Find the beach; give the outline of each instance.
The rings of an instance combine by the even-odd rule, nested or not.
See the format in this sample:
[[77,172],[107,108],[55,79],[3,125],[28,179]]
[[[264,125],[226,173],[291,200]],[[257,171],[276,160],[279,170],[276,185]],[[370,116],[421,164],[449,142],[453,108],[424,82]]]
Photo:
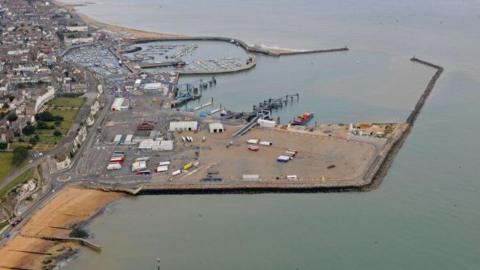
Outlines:
[[131,28],[125,27],[104,23],[93,18],[87,15],[80,13],[74,8],[80,5],[78,4],[72,4],[66,3],[59,1],[53,1],[53,3],[66,9],[72,14],[77,16],[82,19],[84,23],[85,23],[91,27],[108,31],[114,33],[119,33],[128,35],[130,38],[139,39],[148,39],[171,38],[178,38],[185,37],[185,35],[174,33],[145,31]]
[[14,233],[12,237],[5,245],[0,248],[0,269],[40,269],[45,265],[53,265],[59,260],[74,253],[79,248],[78,244],[67,242],[60,242],[45,240],[43,238],[61,238],[68,237],[75,226],[86,222],[102,211],[108,204],[121,197],[119,193],[85,189],[77,187],[68,187],[57,194],[32,216],[18,232]]

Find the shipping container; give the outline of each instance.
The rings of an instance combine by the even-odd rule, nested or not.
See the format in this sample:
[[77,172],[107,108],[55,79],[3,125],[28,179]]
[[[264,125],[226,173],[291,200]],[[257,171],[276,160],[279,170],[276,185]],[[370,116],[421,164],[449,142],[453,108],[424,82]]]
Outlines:
[[168,166],[157,166],[156,171],[157,172],[167,172],[168,170]]
[[159,162],[159,166],[168,166],[172,163],[169,161],[161,161],[163,162]]
[[297,175],[288,175],[286,176],[288,180],[298,180],[298,179]]
[[120,170],[122,167],[122,165],[118,163],[109,163],[107,166],[107,170]]
[[124,142],[124,144],[132,144],[133,136],[132,134],[128,134],[125,139]]
[[269,141],[260,141],[259,144],[265,146],[271,146],[273,143]]
[[146,169],[147,165],[146,167],[146,162],[144,161],[135,161],[137,162],[132,163],[132,172],[133,172]]
[[250,139],[246,141],[248,142],[246,143],[251,144],[258,144],[259,140],[257,139]]
[[124,161],[124,157],[123,156],[119,156],[117,157],[111,157],[110,162],[118,162],[116,163],[122,162]]
[[291,157],[289,156],[282,155],[277,157],[277,161],[282,162],[287,162],[291,160]]
[[294,150],[290,150],[290,149],[286,151],[285,150],[285,155],[292,157],[295,157],[297,155],[298,151]]
[[259,150],[259,147],[255,145],[250,145],[249,147],[248,145],[248,150],[253,151],[255,152]]
[[259,179],[259,175],[254,174],[250,175],[248,175],[244,174],[243,176],[242,174],[242,180],[247,181],[258,181]]
[[119,134],[115,136],[113,142],[117,144],[119,144],[122,139],[123,136],[120,134]]
[[151,171],[149,170],[140,170],[135,173],[138,175],[150,175],[151,173]]
[[191,168],[193,165],[193,163],[189,162],[191,163],[188,163],[183,166],[183,170],[187,170]]

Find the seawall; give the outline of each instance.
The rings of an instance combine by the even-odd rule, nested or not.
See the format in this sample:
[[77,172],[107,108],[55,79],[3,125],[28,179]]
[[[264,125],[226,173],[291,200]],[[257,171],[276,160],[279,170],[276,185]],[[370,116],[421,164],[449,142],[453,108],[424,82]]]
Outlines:
[[424,105],[427,99],[433,90],[436,83],[445,69],[443,67],[417,58],[413,56],[410,61],[424,65],[432,68],[436,70],[436,71],[429,81],[424,91],[417,102],[414,108],[409,115],[406,120],[406,122],[408,125],[405,131],[401,135],[399,139],[395,141],[390,150],[386,155],[375,174],[373,175],[372,180],[370,184],[361,188],[365,191],[376,189],[381,183],[386,175],[394,160],[413,128],[414,124]]
[[326,53],[347,51],[350,49],[345,46],[345,47],[325,49],[301,50],[295,51],[276,51],[273,49],[264,48],[256,46],[250,46],[245,42],[239,39],[226,37],[212,36],[194,36],[192,37],[176,37],[154,38],[139,38],[131,40],[131,44],[137,44],[153,42],[158,41],[219,41],[234,44],[241,47],[246,51],[252,53],[278,57],[281,56],[307,54]]

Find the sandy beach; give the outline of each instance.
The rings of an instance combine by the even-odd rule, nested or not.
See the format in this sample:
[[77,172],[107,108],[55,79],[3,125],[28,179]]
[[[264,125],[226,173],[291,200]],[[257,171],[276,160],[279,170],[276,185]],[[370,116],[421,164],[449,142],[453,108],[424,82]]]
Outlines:
[[70,13],[78,16],[88,25],[95,28],[104,30],[115,33],[122,33],[128,35],[132,38],[137,39],[144,39],[167,38],[172,38],[185,37],[185,35],[173,33],[145,31],[131,28],[114,25],[101,22],[91,17],[81,13],[77,11],[75,7],[79,6],[79,4],[72,4],[66,3],[59,1],[53,1],[53,3],[57,5],[67,9]]
[[23,228],[12,237],[4,246],[0,247],[0,269],[40,269],[46,265],[54,265],[56,261],[75,252],[79,248],[78,244],[63,242],[62,243],[41,239],[44,237],[68,237],[74,226],[87,221],[95,216],[110,203],[116,199],[120,198],[122,195],[118,193],[86,189],[75,187],[70,187],[61,191],[50,200],[29,219]]

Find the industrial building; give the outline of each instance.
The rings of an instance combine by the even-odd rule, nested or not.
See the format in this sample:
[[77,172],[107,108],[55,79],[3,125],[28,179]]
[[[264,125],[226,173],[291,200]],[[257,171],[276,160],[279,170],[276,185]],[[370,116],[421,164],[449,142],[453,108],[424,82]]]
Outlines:
[[274,121],[263,119],[258,119],[257,123],[258,123],[260,127],[272,128],[276,126],[276,122]]
[[169,127],[169,131],[194,131],[198,130],[198,122],[196,121],[171,121]]
[[209,132],[212,133],[221,133],[225,131],[224,127],[222,123],[210,123],[209,126]]

